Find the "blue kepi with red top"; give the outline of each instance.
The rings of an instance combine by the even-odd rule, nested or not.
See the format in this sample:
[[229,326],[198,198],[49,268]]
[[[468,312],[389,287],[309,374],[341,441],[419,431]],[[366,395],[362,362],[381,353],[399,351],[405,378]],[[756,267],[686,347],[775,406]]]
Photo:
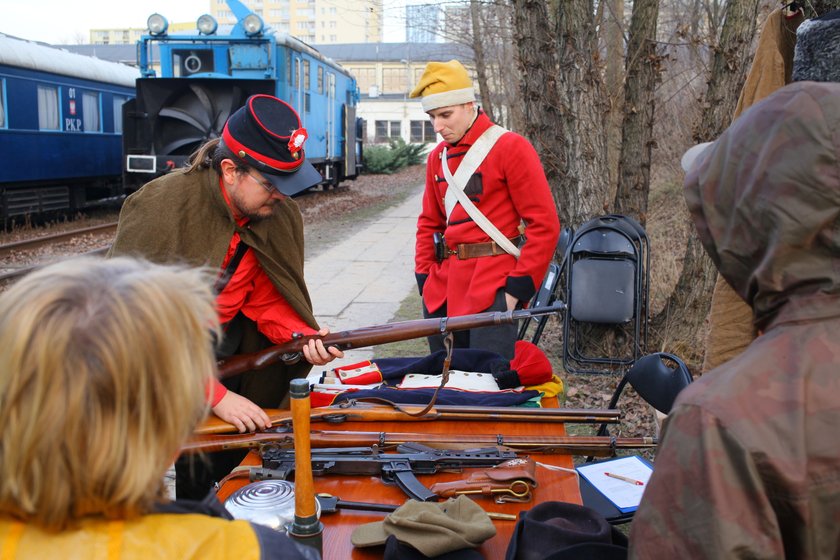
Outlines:
[[232,114],[226,123],[222,133],[222,141],[244,163],[260,172],[283,194],[291,196],[323,181],[321,174],[306,160],[304,146],[307,136],[306,129],[301,126],[299,115],[290,105],[273,96],[260,94],[249,97],[245,105]]

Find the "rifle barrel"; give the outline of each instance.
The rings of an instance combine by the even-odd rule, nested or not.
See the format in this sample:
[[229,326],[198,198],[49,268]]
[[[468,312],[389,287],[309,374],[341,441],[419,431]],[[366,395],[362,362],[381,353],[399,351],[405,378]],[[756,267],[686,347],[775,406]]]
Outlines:
[[230,377],[251,370],[260,369],[294,355],[299,356],[305,344],[311,339],[320,338],[325,346],[333,346],[345,350],[383,344],[424,337],[445,332],[450,332],[515,322],[522,319],[548,314],[557,313],[566,308],[564,302],[557,302],[551,306],[529,309],[501,312],[488,312],[461,316],[405,321],[371,326],[328,334],[322,337],[318,335],[309,335],[253,353],[234,356],[219,362],[218,366],[220,378]]
[[[538,422],[589,423],[618,423],[621,413],[616,409],[533,408],[513,407],[490,407],[447,405],[436,405],[424,416],[412,416],[408,413],[416,413],[424,408],[416,405],[403,405],[400,410],[387,405],[363,403],[354,401],[348,406],[332,406],[313,409],[310,416],[312,421],[324,421],[330,423],[340,423],[348,421],[373,422],[390,421],[422,421],[445,420]],[[237,428],[212,415],[196,429],[196,434],[215,434],[235,432]],[[288,426],[291,422],[291,415],[288,410],[266,409],[273,426]]]
[[[617,449],[651,448],[657,446],[657,439],[649,437],[569,436],[478,434],[461,435],[449,434],[335,431],[313,431],[310,435],[311,448],[335,448],[369,446],[391,447],[408,443],[416,443],[443,449],[501,446],[533,453],[561,453],[581,455],[612,456]],[[181,448],[183,453],[224,451],[232,449],[255,448],[265,444],[292,445],[294,441],[292,433],[262,433],[220,436],[195,436]]]

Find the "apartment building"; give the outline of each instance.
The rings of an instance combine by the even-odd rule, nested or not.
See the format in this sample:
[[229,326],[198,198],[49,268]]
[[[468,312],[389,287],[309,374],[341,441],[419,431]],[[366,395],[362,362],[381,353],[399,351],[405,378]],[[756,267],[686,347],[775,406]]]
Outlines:
[[[381,42],[383,35],[383,0],[243,0],[244,4],[261,17],[267,26],[295,37],[310,44],[326,44],[368,42]],[[147,30],[143,28],[107,28],[91,29],[89,33],[90,44],[102,45],[115,44],[134,44]],[[221,24],[235,24],[236,20],[224,0],[208,0],[208,11]],[[169,33],[188,32],[197,28],[195,22],[169,22]]]
[[[383,0],[243,0],[243,3],[262,18],[266,24],[274,29],[291,35],[310,44],[327,44],[369,42],[381,42],[383,33]],[[224,0],[210,0],[210,13],[222,24],[233,24],[236,20]]]

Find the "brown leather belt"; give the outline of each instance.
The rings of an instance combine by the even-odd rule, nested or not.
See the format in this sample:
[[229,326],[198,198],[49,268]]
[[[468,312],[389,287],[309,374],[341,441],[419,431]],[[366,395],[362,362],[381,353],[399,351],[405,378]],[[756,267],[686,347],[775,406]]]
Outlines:
[[[507,252],[495,242],[486,242],[482,243],[464,243],[456,245],[455,249],[450,249],[447,256],[457,256],[458,260],[463,260],[481,257],[503,255],[507,255]],[[517,247],[523,242],[523,236],[518,236],[509,240]]]

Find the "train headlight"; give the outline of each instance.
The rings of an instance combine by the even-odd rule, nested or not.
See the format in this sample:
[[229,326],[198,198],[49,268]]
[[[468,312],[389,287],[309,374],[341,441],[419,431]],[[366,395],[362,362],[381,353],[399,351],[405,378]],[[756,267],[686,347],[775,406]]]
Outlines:
[[216,20],[212,16],[208,14],[204,14],[199,17],[196,24],[198,31],[202,34],[207,35],[211,35],[216,32],[218,25]]
[[262,19],[257,15],[252,13],[245,17],[242,23],[246,35],[250,37],[260,34],[263,30],[264,25]]
[[150,15],[147,21],[147,26],[150,34],[156,36],[165,34],[168,28],[168,22],[165,17],[157,13]]

